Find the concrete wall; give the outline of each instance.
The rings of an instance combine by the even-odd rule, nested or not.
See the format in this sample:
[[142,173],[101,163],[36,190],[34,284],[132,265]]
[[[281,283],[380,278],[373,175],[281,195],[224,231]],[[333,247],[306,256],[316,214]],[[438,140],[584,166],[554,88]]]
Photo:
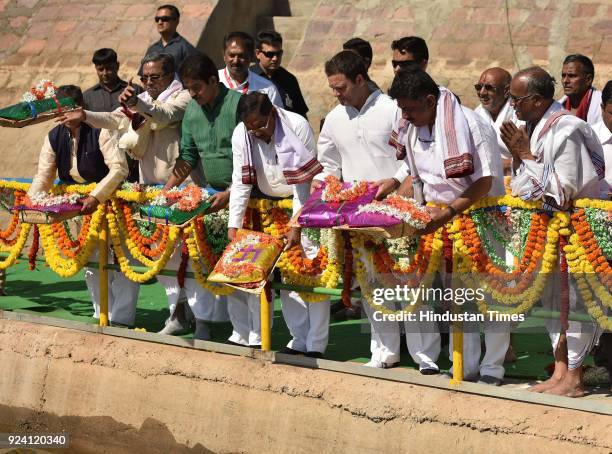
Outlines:
[[467,453],[603,453],[612,450],[612,434],[609,429],[610,416],[499,399],[327,371],[281,365],[243,357],[231,356],[16,321],[0,319],[0,431],[69,432],[72,452],[147,453],[217,452],[264,453],[330,453],[345,452],[368,453],[440,452]]

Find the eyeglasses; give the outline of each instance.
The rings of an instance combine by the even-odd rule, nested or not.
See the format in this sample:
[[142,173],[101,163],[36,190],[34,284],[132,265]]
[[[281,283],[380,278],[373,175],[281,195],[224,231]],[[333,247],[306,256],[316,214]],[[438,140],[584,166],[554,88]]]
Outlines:
[[270,121],[272,112],[270,112],[270,113],[268,116],[267,122],[265,126],[253,129],[249,129],[246,131],[250,134],[256,135],[255,134],[263,132],[267,130],[270,124]]
[[391,62],[393,68],[400,67],[398,68],[416,67],[418,66],[418,63],[414,60],[393,60]]
[[509,98],[512,104],[516,105],[522,101],[523,100],[536,95],[537,94],[529,94],[524,96],[518,97],[515,96],[511,94],[509,94]]
[[140,77],[140,81],[143,83],[147,83],[148,81],[152,82],[156,82],[157,81],[166,75],[167,74],[163,74],[159,75],[144,75]]
[[484,84],[478,83],[474,85],[474,87],[477,92],[480,92],[483,88],[487,91],[493,92],[491,91],[496,91],[497,89],[498,88],[493,85],[489,84]]
[[163,22],[169,22],[174,20],[176,19],[172,16],[157,16],[153,19],[156,23]]
[[259,51],[269,59],[271,59],[275,57],[276,56],[279,58],[281,58],[283,54],[284,51],[282,50],[278,50],[280,51]]

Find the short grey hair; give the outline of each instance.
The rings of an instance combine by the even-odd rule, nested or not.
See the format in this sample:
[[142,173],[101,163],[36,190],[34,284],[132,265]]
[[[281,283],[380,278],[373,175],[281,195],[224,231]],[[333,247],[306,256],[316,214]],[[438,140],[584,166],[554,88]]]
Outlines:
[[514,78],[525,78],[527,81],[527,90],[528,94],[536,94],[541,96],[546,99],[554,99],[555,87],[556,81],[549,73],[539,66],[534,66],[519,71],[515,74]]
[[146,63],[155,62],[161,62],[164,74],[174,74],[176,69],[174,57],[168,53],[153,53],[145,56],[142,61],[143,67]]

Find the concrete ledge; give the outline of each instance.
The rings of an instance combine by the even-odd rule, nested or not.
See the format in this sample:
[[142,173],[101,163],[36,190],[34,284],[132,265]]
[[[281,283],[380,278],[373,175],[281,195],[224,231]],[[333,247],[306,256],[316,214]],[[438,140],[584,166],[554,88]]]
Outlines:
[[[0,428],[3,432],[25,427],[34,432],[67,430],[78,452],[296,452],[436,452],[447,450],[460,440],[460,452],[494,452],[498,453],[537,452],[608,452],[612,447],[610,416],[444,389],[444,379],[433,380],[437,387],[410,383],[423,379],[406,370],[371,371],[367,376],[355,374],[367,368],[357,365],[253,352],[253,357],[228,355],[111,335],[99,336],[91,328],[77,330],[20,321],[25,314],[1,313],[0,317]],[[338,368],[342,373],[321,368]]]

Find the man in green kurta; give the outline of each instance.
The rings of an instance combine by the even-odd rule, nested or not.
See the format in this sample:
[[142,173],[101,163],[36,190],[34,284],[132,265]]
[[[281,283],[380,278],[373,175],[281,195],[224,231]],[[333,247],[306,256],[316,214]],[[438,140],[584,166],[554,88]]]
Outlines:
[[227,206],[229,199],[229,192],[232,180],[232,133],[237,124],[236,117],[237,104],[241,96],[238,92],[228,89],[218,81],[218,71],[210,58],[202,53],[187,58],[181,67],[180,74],[184,86],[189,92],[192,98],[186,108],[182,124],[182,132],[179,155],[172,175],[166,184],[166,188],[174,187],[182,183],[197,164],[201,160],[207,184],[218,192],[213,196],[213,203],[209,211],[214,212]]

